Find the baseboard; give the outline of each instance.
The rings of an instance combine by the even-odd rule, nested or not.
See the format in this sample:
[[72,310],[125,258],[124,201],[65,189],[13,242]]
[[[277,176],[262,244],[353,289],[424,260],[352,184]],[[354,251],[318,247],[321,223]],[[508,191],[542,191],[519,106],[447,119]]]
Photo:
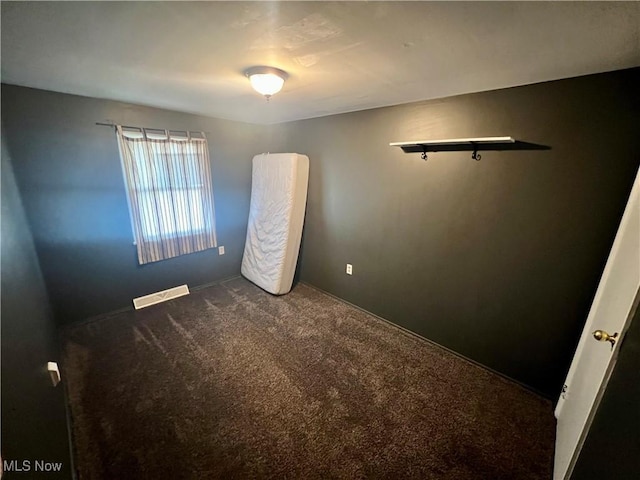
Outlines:
[[[555,403],[555,399],[544,393],[528,385],[500,372],[478,362],[455,351],[391,321],[337,296],[318,287],[303,281],[293,283],[301,283],[307,286],[380,320],[400,331],[406,335],[413,337],[451,354],[475,366],[498,376],[536,395],[549,400]],[[135,311],[132,305],[130,306],[64,325],[59,327],[61,332],[70,327],[103,320],[116,315],[126,312]],[[241,275],[237,274],[225,278],[190,288],[191,291],[197,291],[224,283],[241,277]]]
[[230,276],[216,281],[203,284],[191,288],[191,291],[196,291],[208,288],[214,286],[222,284],[227,282],[241,277],[240,273],[235,275],[231,276]]
[[545,399],[555,402],[555,399],[544,393],[524,383],[517,380],[461,354],[455,351],[406,328],[382,317],[320,288],[303,281],[300,282],[305,285],[352,307],[375,318],[380,320],[407,335],[417,339],[451,354],[475,366],[500,377],[509,382],[514,384],[527,391]]
[[[132,304],[131,306],[124,307],[114,310],[89,317],[85,319],[75,321],[58,326],[59,333],[60,332],[72,327],[104,320],[123,313],[136,311]],[[240,277],[242,276],[238,274],[227,277],[211,282],[188,288],[192,292],[200,290],[221,284]]]

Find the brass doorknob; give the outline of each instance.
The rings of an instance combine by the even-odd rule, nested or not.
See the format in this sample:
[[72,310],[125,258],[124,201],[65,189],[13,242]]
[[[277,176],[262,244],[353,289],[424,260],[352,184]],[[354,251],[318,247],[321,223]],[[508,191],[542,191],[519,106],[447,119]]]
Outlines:
[[597,341],[606,342],[608,342],[607,341],[611,343],[612,350],[617,340],[618,334],[618,332],[616,332],[612,335],[609,334],[605,331],[601,330],[597,330],[593,332],[593,336]]

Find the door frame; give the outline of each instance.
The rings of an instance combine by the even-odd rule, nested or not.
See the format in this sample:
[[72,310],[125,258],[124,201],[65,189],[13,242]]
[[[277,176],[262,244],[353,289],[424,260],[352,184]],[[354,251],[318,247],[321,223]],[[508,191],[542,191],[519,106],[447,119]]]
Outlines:
[[[611,280],[610,275],[616,258],[622,247],[623,237],[629,233],[639,233],[634,229],[628,231],[640,208],[640,167],[635,176],[623,214],[619,224],[591,305],[586,319],[568,372],[554,412],[558,422],[562,421],[564,409],[568,408],[565,399],[566,395],[571,396],[572,387],[582,356],[592,341],[591,336],[592,329],[598,326],[593,324],[596,319],[595,314],[602,300],[606,284]],[[608,360],[605,368],[601,379],[590,406],[586,405],[584,422],[573,447],[573,451],[567,453],[563,446],[563,456],[570,453],[570,458],[566,466],[566,470],[561,477],[554,470],[554,478],[565,480],[570,479],[610,379],[617,362],[620,350],[623,346],[626,335],[636,312],[640,307],[640,279],[632,279],[631,290],[626,290],[625,297],[632,296],[629,309],[620,325],[616,329],[620,334],[615,348]]]
[[563,479],[568,480],[570,479],[587,437],[598,409],[605,392],[618,359],[620,350],[623,348],[624,340],[627,332],[636,313],[640,307],[640,287],[636,292],[630,311],[626,319],[618,341],[619,343],[618,348],[615,349],[606,371],[604,378],[596,395],[592,406],[588,415],[583,429],[580,435]]

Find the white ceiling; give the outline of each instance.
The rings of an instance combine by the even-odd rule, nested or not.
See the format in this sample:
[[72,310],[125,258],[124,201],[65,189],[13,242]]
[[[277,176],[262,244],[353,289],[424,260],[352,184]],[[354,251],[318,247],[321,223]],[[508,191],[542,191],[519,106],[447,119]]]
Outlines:
[[[2,2],[2,81],[6,83],[146,105],[254,123],[274,123],[589,74],[640,65],[640,2],[224,2]],[[253,91],[242,73],[249,66],[265,64],[281,68],[291,74],[282,91],[268,102]]]

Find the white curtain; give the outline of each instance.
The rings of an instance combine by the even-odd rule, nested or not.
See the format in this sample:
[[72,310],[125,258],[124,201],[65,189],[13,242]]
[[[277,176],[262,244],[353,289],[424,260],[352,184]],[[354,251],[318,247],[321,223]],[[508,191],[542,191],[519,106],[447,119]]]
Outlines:
[[134,129],[116,126],[118,140],[129,203],[133,231],[140,265],[216,247],[215,217],[210,163],[206,138],[202,132],[179,132],[143,129]]

